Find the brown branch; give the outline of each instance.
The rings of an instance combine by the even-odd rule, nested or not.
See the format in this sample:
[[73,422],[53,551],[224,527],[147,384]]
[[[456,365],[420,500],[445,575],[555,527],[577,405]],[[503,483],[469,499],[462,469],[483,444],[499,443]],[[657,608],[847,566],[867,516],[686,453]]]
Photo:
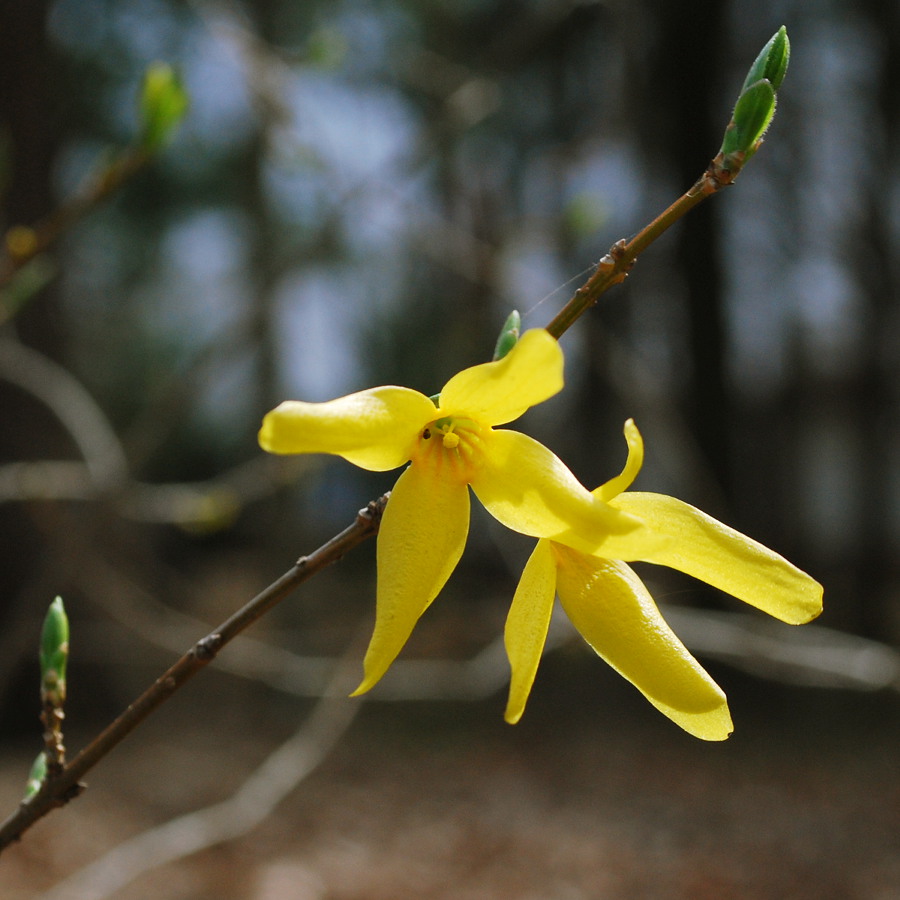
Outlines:
[[226,644],[286,597],[300,584],[340,558],[349,551],[377,533],[383,511],[390,495],[386,494],[359,512],[354,523],[309,555],[300,558],[291,569],[270,585],[213,631],[200,640],[55,776],[46,779],[37,793],[23,803],[0,827],[0,851],[21,837],[28,828],[53,809],[63,805],[76,796],[84,789],[81,778],[158,707],[171,697],[185,682],[209,663]]
[[596,304],[602,294],[615,285],[625,280],[640,253],[665,232],[668,228],[705,199],[733,182],[741,169],[726,168],[720,153],[710,164],[704,173],[690,189],[631,239],[618,241],[600,261],[587,282],[577,290],[571,299],[545,328],[557,339],[588,309]]
[[62,725],[65,715],[62,706],[45,697],[42,703],[42,710],[40,718],[44,729],[43,737],[44,741],[46,762],[46,781],[61,776],[65,766],[65,749]]
[[[293,591],[297,586],[376,533],[389,495],[385,495],[360,512],[353,524],[308,556],[300,558],[291,569],[217,628],[198,642],[70,762],[49,772],[40,789],[0,826],[0,851],[21,837],[28,828],[53,809],[63,805],[83,791],[82,777],[145,719],[217,655],[220,649]],[[612,286],[624,280],[639,254],[679,219],[706,198],[734,181],[740,169],[726,169],[720,154],[693,187],[629,241],[617,241],[587,281],[546,328],[557,339]],[[26,242],[0,262],[0,288],[21,266],[57,237],[69,224],[101,200],[146,162],[145,154],[122,157],[109,168],[93,190],[64,207],[34,230],[24,229]],[[6,237],[9,250],[15,242]]]
[[66,230],[105,200],[146,165],[153,156],[141,146],[123,152],[110,162],[75,195],[33,226],[15,225],[6,232],[3,242],[3,253],[0,257],[0,289],[6,287],[24,266],[54,243]]

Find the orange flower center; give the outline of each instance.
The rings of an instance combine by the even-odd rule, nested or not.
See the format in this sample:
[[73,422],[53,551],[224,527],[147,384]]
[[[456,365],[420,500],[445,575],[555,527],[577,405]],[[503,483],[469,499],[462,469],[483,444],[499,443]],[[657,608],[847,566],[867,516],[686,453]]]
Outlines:
[[436,477],[456,480],[467,483],[471,480],[471,474],[482,444],[485,427],[470,419],[448,416],[433,421],[424,428],[417,439],[415,451],[412,455],[413,462],[426,466],[434,471]]

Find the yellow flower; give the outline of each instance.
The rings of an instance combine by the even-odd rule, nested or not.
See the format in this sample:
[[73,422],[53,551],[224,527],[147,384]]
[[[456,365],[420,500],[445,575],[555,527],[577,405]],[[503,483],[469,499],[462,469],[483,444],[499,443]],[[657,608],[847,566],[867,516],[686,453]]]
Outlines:
[[[641,519],[649,529],[633,532],[631,553],[613,559],[603,548],[591,553],[547,539],[539,541],[522,574],[506,621],[505,642],[512,674],[505,720],[514,724],[521,717],[538,668],[556,594],[570,620],[597,654],[640,690],[653,705],[689,733],[706,740],[725,740],[733,729],[725,695],[669,628],[640,578],[622,559],[637,560],[666,565],[698,578],[786,622],[797,625],[808,622],[822,612],[822,586],[779,555],[685,503],[667,495],[627,491],[643,463],[643,442],[632,420],[624,425],[629,454],[622,473],[594,491],[594,495],[615,509]],[[656,536],[641,548],[649,533]]]
[[[563,388],[563,355],[556,341],[545,330],[531,330],[500,360],[468,368],[451,378],[436,401],[412,389],[394,386],[372,388],[324,403],[284,402],[265,417],[259,437],[262,448],[273,453],[332,453],[368,470],[385,471],[411,462],[394,487],[382,519],[377,542],[378,574],[375,629],[364,662],[365,677],[355,693],[367,691],[380,679],[405,644],[419,618],[441,590],[462,555],[469,525],[468,485],[491,514],[511,529],[591,553],[621,557],[633,551],[631,535],[643,531],[640,521],[627,512],[613,509],[603,498],[588,491],[549,449],[521,433],[494,427],[512,421]],[[652,542],[646,535],[640,546]]]

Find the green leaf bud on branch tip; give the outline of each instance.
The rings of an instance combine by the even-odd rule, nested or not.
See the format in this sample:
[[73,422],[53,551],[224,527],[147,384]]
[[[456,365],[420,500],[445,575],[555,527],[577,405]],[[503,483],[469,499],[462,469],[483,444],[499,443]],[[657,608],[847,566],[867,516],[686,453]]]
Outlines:
[[774,116],[776,104],[776,93],[783,81],[787,70],[790,54],[790,45],[786,30],[783,25],[764,47],[751,66],[745,79],[730,122],[726,130],[720,152],[724,168],[737,172],[759,148],[763,136]]
[[159,149],[170,140],[187,111],[189,104],[189,97],[176,71],[168,63],[156,62],[149,66],[144,77],[140,98],[141,137],[140,144],[146,150],[152,152]]
[[505,321],[495,346],[493,359],[496,361],[505,357],[517,342],[521,333],[521,317],[517,310],[513,310]]
[[39,656],[40,663],[42,696],[44,700],[54,706],[61,706],[65,699],[66,691],[66,672],[69,650],[69,624],[62,599],[58,596],[50,605],[43,624]]

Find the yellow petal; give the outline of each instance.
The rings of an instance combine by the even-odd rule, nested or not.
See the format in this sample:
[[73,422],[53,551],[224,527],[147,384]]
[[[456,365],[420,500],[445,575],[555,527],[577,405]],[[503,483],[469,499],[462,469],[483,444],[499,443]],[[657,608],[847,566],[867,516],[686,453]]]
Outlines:
[[556,340],[543,329],[535,329],[525,333],[514,347],[503,359],[465,369],[450,379],[440,393],[440,415],[460,415],[491,426],[512,421],[522,415],[526,410],[559,392],[563,386],[563,353]]
[[590,493],[551,451],[528,436],[508,430],[493,430],[484,435],[480,457],[473,471],[470,483],[478,498],[494,517],[509,528],[532,536],[552,539],[588,553],[596,551],[615,558],[634,558],[631,554],[650,550],[649,543],[660,539],[643,527],[638,519],[622,514]]
[[642,466],[644,455],[644,447],[642,438],[633,420],[629,419],[625,422],[624,430],[628,451],[626,462],[622,472],[616,476],[592,492],[600,499],[607,502],[631,486]]
[[539,541],[523,571],[508,614],[505,628],[504,641],[511,668],[511,680],[505,718],[508,723],[515,724],[521,718],[536,674],[546,639],[556,591],[556,561],[549,542]]
[[649,562],[661,564],[689,574],[746,602],[790,624],[803,624],[818,616],[822,609],[822,586],[780,555],[682,501],[665,495],[629,491],[611,501],[612,506],[640,517],[654,530],[671,537],[639,558]]
[[574,625],[594,650],[620,674],[637,687],[655,707],[689,733],[705,740],[724,740],[733,731],[725,695],[674,634],[663,619],[649,593],[634,571],[624,563],[585,555],[564,547],[553,546],[559,562],[557,585],[561,604]]
[[259,435],[259,442],[263,449],[277,454],[324,453],[336,454],[365,469],[383,471],[398,467],[409,459],[412,446],[417,434],[435,415],[435,406],[424,394],[402,387],[387,386],[366,390],[323,403],[308,403],[300,401],[286,401],[265,416]]
[[457,565],[465,544],[469,522],[469,499],[466,485],[457,481],[434,478],[434,470],[412,465],[401,475],[392,492],[384,512],[377,540],[377,592],[375,628],[364,661],[364,679],[353,695],[367,691],[380,679],[403,647],[419,618],[438,594]]

